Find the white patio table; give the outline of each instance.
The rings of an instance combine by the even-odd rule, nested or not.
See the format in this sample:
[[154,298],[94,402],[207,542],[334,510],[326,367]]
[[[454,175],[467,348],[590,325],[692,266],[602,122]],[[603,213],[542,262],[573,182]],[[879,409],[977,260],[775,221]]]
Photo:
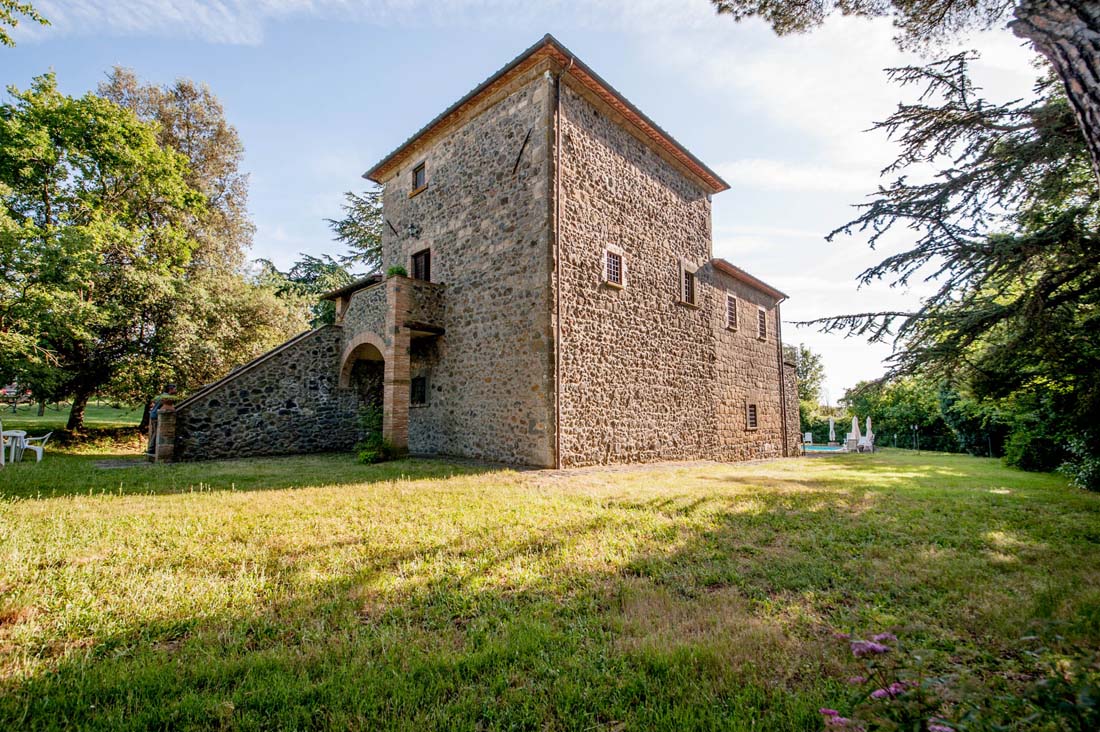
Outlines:
[[25,430],[6,430],[1,433],[3,438],[10,439],[10,455],[9,462],[15,463],[17,452],[18,449],[20,457],[24,446],[24,440],[27,434]]

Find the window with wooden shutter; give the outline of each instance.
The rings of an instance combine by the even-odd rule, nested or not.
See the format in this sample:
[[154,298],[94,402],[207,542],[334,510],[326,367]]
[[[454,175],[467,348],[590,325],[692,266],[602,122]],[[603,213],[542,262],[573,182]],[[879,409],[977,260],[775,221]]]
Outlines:
[[767,337],[767,314],[765,309],[759,307],[758,312],[758,338],[765,341]]
[[746,428],[750,430],[754,430],[758,428],[758,409],[756,403],[748,403],[746,406]]
[[412,254],[412,278],[425,281],[431,281],[431,263],[430,250],[426,249]]
[[727,294],[726,299],[726,327],[729,329],[734,330],[738,327],[737,306],[737,298],[731,294]]

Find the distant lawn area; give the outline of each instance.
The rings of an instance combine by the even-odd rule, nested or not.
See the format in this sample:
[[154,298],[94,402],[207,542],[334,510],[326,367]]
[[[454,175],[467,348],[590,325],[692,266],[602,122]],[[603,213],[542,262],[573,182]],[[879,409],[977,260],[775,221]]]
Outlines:
[[1072,489],[1060,477],[1011,471],[993,460],[888,450],[878,454],[726,465],[702,464],[555,473],[419,460],[364,467],[345,455],[99,469],[100,456],[50,453],[42,464],[24,463],[0,469],[0,729],[143,729],[816,730],[823,724],[818,708],[842,704],[855,666],[837,631],[895,632],[910,646],[923,648],[933,667],[964,665],[991,688],[1012,688],[1032,673],[1021,637],[1054,627],[1067,644],[1094,649],[1100,644],[1100,496]]
[[42,416],[38,416],[38,405],[20,404],[14,413],[9,403],[4,403],[0,409],[0,422],[5,430],[24,430],[31,436],[39,436],[52,433],[51,439],[55,446],[66,445],[73,452],[92,453],[105,450],[120,453],[134,454],[144,449],[144,442],[137,430],[144,410],[141,406],[113,406],[106,402],[92,402],[86,407],[83,433],[69,434],[66,428],[71,404],[61,404],[58,409],[53,405],[49,405]]
[[[0,411],[0,419],[6,429],[41,430],[59,430],[64,428],[69,417],[70,405],[62,404],[58,410],[48,405],[44,415],[38,417],[38,405],[20,404],[14,413],[10,404],[4,404]],[[114,428],[137,427],[141,420],[143,410],[141,406],[131,407],[112,406],[106,403],[93,403],[88,405],[85,411],[85,427],[90,428]]]

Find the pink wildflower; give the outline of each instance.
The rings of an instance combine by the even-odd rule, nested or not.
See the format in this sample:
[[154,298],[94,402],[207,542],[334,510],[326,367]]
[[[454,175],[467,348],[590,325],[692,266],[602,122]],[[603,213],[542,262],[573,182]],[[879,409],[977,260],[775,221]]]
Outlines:
[[865,676],[853,676],[848,679],[848,683],[852,685],[857,685],[861,684],[866,683],[867,679]]
[[878,642],[872,641],[857,640],[850,643],[851,649],[855,657],[861,657],[876,654],[881,654],[889,652],[890,648]]
[[842,632],[834,632],[832,637],[843,640],[847,640],[851,638],[851,634]]
[[825,720],[825,725],[828,727],[844,727],[848,726],[851,720],[847,718],[839,716],[829,717]]
[[819,713],[826,717],[832,718],[840,716],[837,710],[826,708],[819,709]]
[[956,732],[952,727],[942,724],[930,722],[928,726],[929,732]]
[[878,689],[872,692],[870,696],[875,699],[880,699],[893,698],[902,694],[906,689],[906,685],[902,682],[894,682],[887,687]]
[[897,642],[897,637],[892,633],[887,632],[873,635],[871,640],[878,642]]

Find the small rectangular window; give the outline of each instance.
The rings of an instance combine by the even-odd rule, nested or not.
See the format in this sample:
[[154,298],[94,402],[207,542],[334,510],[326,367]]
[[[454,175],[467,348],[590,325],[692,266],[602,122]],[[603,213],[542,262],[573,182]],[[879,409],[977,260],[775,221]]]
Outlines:
[[758,417],[757,404],[748,402],[746,410],[746,425],[747,429],[754,430],[758,428]]
[[412,175],[412,190],[416,191],[422,188],[426,185],[426,163],[420,163],[413,168]]
[[765,341],[767,337],[767,317],[766,310],[761,307],[758,311],[758,338]]
[[726,299],[726,327],[730,329],[736,329],[738,325],[737,304],[737,298],[731,294],[727,294]]
[[695,304],[695,274],[685,268],[683,272],[682,297],[683,302],[690,304]]
[[621,286],[623,285],[622,258],[620,254],[608,250],[606,253],[606,281],[610,284]]
[[427,404],[427,386],[426,377],[422,376],[412,377],[410,384],[410,405],[423,405]]
[[431,281],[431,265],[430,250],[426,249],[412,254],[412,278],[425,281]]

